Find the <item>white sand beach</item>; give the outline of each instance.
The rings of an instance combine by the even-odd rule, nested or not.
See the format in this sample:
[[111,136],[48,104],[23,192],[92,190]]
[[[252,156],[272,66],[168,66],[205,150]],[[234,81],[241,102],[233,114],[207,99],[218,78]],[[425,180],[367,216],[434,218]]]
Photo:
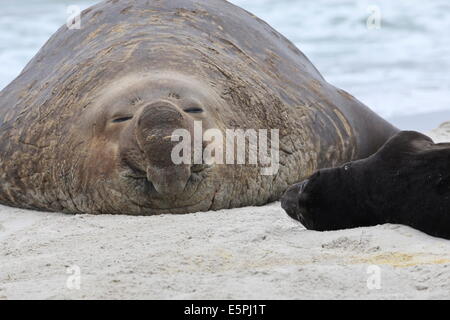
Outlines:
[[[148,217],[73,215],[29,211],[0,206],[0,299],[251,299],[448,299],[450,290],[450,241],[434,238],[405,226],[389,225],[321,233],[308,230],[288,217],[277,202],[263,207],[254,207],[184,215],[165,215]],[[430,134],[438,141],[450,141],[450,122]],[[379,271],[379,289],[367,285],[375,275],[372,266]],[[72,278],[74,270],[80,270],[80,278]],[[78,289],[74,280],[80,279]]]

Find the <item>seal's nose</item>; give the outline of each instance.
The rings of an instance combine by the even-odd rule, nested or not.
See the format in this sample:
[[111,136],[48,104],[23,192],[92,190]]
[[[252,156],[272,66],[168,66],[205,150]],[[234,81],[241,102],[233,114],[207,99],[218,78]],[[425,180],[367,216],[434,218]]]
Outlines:
[[307,194],[304,193],[305,188],[309,181],[308,179],[304,181],[296,184],[290,187],[281,198],[281,206],[287,213],[290,217],[304,224],[304,216],[306,212],[306,208]]
[[188,121],[183,115],[179,108],[170,102],[162,101],[158,101],[147,106],[142,110],[137,122],[136,133],[138,143],[145,156],[147,163],[146,171],[148,180],[152,183],[156,191],[162,195],[173,196],[183,192],[191,175],[190,164],[175,164],[172,158],[172,150],[179,141],[172,141],[172,136],[175,130],[184,129],[189,129],[189,125]]
[[156,133],[157,130],[161,132],[169,130],[169,131],[175,127],[184,125],[186,121],[183,115],[178,107],[172,103],[168,101],[158,101],[145,106],[142,110],[139,116],[138,123],[138,130],[145,136],[144,138]]

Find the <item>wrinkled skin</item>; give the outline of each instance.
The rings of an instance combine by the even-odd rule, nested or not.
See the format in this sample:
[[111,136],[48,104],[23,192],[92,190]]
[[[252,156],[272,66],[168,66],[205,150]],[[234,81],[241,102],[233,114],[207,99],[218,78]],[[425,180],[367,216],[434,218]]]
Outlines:
[[388,141],[378,152],[367,159],[351,162],[337,168],[319,170],[308,179],[289,188],[282,198],[282,206],[292,218],[301,222],[306,228],[321,231],[370,226],[387,223],[402,224],[410,226],[434,236],[450,239],[450,143],[434,144],[429,137],[413,131],[403,131]]
[[[223,0],[194,1],[190,0],[149,1],[110,0],[83,11],[80,30],[69,30],[65,25],[54,35],[13,82],[0,93],[0,203],[18,207],[74,213],[111,214],[135,214],[184,213],[262,204],[279,199],[288,186],[303,179],[319,168],[339,165],[350,160],[365,157],[376,151],[397,130],[347,93],[328,84],[303,54],[291,43],[261,20],[241,9]],[[279,129],[280,170],[273,176],[262,176],[259,168],[253,165],[175,165],[170,157],[174,144],[168,137],[177,129],[192,131],[195,120],[202,121],[203,128],[234,129]]]

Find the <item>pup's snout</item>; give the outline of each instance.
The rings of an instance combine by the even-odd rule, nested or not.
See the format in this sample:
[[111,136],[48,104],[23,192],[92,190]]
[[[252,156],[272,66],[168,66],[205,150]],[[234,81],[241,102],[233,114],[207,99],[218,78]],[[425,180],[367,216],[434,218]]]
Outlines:
[[290,217],[304,224],[304,216],[306,212],[306,202],[308,198],[307,194],[304,191],[309,181],[308,179],[304,181],[296,184],[290,187],[281,198],[281,206],[287,213]]

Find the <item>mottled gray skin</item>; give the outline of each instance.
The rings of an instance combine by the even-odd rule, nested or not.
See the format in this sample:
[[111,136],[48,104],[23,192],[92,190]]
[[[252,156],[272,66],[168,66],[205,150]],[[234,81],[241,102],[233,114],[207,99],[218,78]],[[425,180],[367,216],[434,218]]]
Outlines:
[[[65,25],[54,35],[13,82],[0,93],[0,203],[18,207],[74,213],[109,214],[135,214],[184,213],[263,204],[278,199],[289,185],[302,180],[320,168],[331,167],[372,154],[397,130],[347,93],[328,84],[303,54],[290,42],[257,17],[223,0],[194,1],[190,0],[114,0],[101,3],[82,12],[82,30],[69,30]],[[275,176],[261,176],[259,168],[250,165],[176,166],[170,161],[170,153],[174,143],[167,138],[177,127],[192,130],[193,120],[203,120],[205,128],[280,129],[280,169]]]

